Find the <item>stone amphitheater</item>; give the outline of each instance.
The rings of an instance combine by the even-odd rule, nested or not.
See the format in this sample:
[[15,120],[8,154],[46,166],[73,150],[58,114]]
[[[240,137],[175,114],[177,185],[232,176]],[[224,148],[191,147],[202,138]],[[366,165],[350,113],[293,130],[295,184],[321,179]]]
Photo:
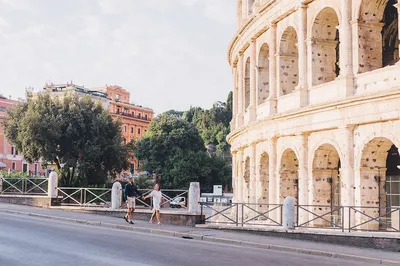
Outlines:
[[369,215],[382,216],[392,207],[400,206],[400,158],[396,147],[400,147],[400,97],[399,22],[400,4],[393,0],[237,0],[237,31],[228,48],[228,58],[233,74],[233,116],[229,140],[233,158],[233,176],[234,202],[265,204],[281,204],[286,196],[293,196],[299,205],[328,206],[357,206],[378,208],[367,208],[362,212]]

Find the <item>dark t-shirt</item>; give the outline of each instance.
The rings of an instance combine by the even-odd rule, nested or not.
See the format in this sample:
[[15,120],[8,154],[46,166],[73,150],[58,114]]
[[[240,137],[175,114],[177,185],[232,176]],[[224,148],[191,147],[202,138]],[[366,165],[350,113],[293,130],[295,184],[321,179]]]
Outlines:
[[137,197],[137,196],[141,197],[143,195],[138,190],[136,185],[134,184],[127,183],[124,190],[125,194],[125,197]]

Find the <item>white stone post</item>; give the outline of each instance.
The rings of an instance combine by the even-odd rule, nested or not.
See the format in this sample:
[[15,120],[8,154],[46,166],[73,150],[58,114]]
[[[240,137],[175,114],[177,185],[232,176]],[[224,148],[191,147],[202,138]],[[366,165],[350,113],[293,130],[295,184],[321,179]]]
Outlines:
[[289,196],[284,199],[283,210],[283,229],[286,230],[291,230],[295,228],[295,200],[293,197]]
[[122,186],[120,182],[115,182],[112,187],[111,196],[111,208],[112,210],[116,210],[120,208],[121,206],[121,198]]
[[[352,2],[351,0],[341,0],[341,9],[342,13],[340,31],[340,40],[341,48],[340,46],[341,51],[340,56],[340,76],[353,76],[353,65],[352,60],[353,62],[352,38],[352,28],[350,24],[351,20]],[[358,34],[357,36],[353,36],[358,39]]]
[[241,53],[240,52],[237,66],[238,80],[238,101],[237,99],[238,104],[236,120],[236,126],[237,128],[243,125],[244,105],[244,90],[243,81],[244,83],[243,74],[243,53]]
[[300,107],[305,107],[308,103],[308,99],[307,68],[307,48],[306,44],[307,26],[307,5],[301,5],[299,9],[298,20],[299,29],[298,40],[298,50],[299,58],[298,62],[299,74],[299,84],[297,89],[300,91]]
[[57,173],[53,170],[49,175],[48,182],[48,197],[51,198],[57,198],[58,194],[57,188],[58,186],[58,177]]
[[256,119],[256,104],[257,98],[256,100],[257,92],[257,86],[256,82],[257,78],[256,79],[257,74],[256,61],[256,57],[257,53],[256,48],[256,39],[251,39],[250,46],[250,104],[247,111],[249,115],[249,122],[255,121]]
[[199,182],[191,182],[190,185],[188,195],[188,212],[194,214],[200,213],[199,212],[200,192],[200,186]]

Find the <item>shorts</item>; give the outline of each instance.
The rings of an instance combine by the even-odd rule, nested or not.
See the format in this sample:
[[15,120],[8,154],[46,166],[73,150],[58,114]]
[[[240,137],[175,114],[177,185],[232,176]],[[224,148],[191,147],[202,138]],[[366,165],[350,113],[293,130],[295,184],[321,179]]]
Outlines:
[[136,198],[134,197],[127,197],[127,208],[135,208],[136,202]]

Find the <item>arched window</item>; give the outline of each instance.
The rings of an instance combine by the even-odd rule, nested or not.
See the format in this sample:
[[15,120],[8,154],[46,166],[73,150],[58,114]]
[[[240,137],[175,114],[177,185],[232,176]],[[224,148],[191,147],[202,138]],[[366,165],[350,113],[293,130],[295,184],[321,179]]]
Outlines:
[[261,47],[259,54],[258,61],[258,95],[257,104],[262,104],[268,98],[269,94],[269,48],[267,44],[263,44]]
[[288,27],[284,32],[281,38],[280,46],[279,61],[279,67],[280,89],[280,95],[285,95],[293,92],[298,84],[299,80],[298,57],[298,51],[297,44],[298,40],[296,30],[292,27]]

